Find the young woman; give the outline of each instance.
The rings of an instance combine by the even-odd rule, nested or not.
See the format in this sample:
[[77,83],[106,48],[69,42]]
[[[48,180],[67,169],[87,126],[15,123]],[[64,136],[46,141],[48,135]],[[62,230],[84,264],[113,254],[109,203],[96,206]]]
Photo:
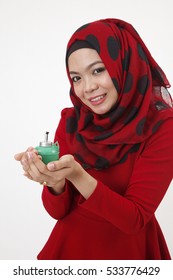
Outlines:
[[135,259],[146,260],[171,258],[162,232],[155,216],[155,212],[163,198],[171,182],[173,175],[173,116],[172,101],[167,89],[170,85],[164,73],[151,55],[141,38],[132,26],[128,23],[118,19],[105,19],[89,23],[78,29],[69,40],[66,57],[67,72],[71,85],[70,96],[74,107],[62,110],[61,118],[55,134],[55,141],[59,141],[60,149],[60,159],[47,165],[42,162],[34,149],[30,148],[25,152],[15,155],[16,160],[21,161],[25,174],[30,179],[44,184],[42,197],[44,206],[47,211],[57,222],[48,240],[39,255],[37,259],[127,259],[131,260]]

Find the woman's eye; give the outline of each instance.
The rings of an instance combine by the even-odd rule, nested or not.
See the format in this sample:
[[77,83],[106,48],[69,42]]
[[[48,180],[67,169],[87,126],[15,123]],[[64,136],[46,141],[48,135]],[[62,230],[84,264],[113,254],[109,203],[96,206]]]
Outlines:
[[100,67],[98,68],[93,71],[95,73],[93,74],[98,74],[104,71],[105,69],[105,67]]
[[74,83],[80,80],[80,77],[79,76],[75,76],[71,78]]

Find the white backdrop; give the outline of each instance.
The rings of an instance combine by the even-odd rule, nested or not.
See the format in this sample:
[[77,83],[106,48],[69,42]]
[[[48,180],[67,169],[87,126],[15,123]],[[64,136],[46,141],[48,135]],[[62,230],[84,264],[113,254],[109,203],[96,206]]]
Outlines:
[[[156,60],[167,74],[169,81],[173,84],[173,57],[172,53],[173,47],[173,35],[172,31],[173,19],[170,0],[161,1],[157,0],[111,0],[107,1],[97,0],[88,0],[84,1],[78,0],[13,0],[0,0],[0,133],[0,220],[0,260],[34,260],[49,236],[55,222],[46,212],[42,206],[41,197],[42,188],[39,184],[33,183],[24,177],[20,164],[14,160],[14,154],[24,150],[30,145],[35,146],[42,140],[45,131],[50,131],[50,138],[54,138],[54,134],[60,115],[61,109],[71,105],[69,98],[69,83],[66,76],[64,57],[67,42],[72,33],[81,25],[93,20],[110,17],[120,18],[133,24],[147,45]],[[173,257],[173,190],[172,184],[157,211],[157,216],[167,241],[170,250]]]

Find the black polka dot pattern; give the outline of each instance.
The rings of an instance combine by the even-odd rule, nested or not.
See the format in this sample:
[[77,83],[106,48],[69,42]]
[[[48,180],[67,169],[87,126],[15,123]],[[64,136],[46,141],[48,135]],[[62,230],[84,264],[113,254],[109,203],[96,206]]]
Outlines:
[[137,47],[139,56],[142,60],[146,61],[147,64],[148,62],[146,55],[144,51],[139,43],[137,43]]
[[153,134],[156,133],[160,126],[163,122],[163,120],[159,120],[154,126],[152,129],[152,132]]
[[140,147],[140,145],[142,144],[138,143],[134,145],[129,149],[129,153],[134,153],[138,151]]
[[122,61],[122,66],[124,71],[128,71],[130,61],[131,53],[131,49],[127,51],[125,51],[125,56],[123,60]]
[[110,36],[108,39],[107,43],[108,49],[109,54],[112,59],[115,60],[118,58],[120,49],[120,45],[119,41],[115,38]]
[[81,119],[80,118],[80,107],[76,106],[74,106],[75,112],[76,112],[77,120]]
[[101,126],[97,125],[93,127],[96,128],[94,129],[100,132],[104,132],[105,130],[105,128]]
[[[124,21],[117,19],[105,19],[86,24],[76,30],[70,39],[67,48],[67,55],[70,48],[73,52],[74,45],[79,47],[83,45],[90,47],[96,50],[105,66],[108,73],[112,81],[111,94],[107,88],[103,91],[107,93],[107,97],[117,93],[118,97],[110,109],[102,114],[98,114],[92,110],[92,107],[86,106],[75,93],[73,88],[73,84],[70,78],[67,62],[67,71],[71,85],[70,97],[74,108],[68,109],[66,115],[66,131],[67,135],[66,140],[71,152],[84,168],[104,169],[116,164],[125,164],[133,156],[138,153],[141,143],[153,134],[157,132],[164,119],[160,111],[164,111],[164,116],[170,112],[170,107],[162,98],[161,87],[167,88],[169,83],[163,71],[153,58],[139,35],[132,25]],[[103,92],[102,84],[100,83],[97,88],[97,92]],[[66,54],[66,60],[68,63],[68,57]]]
[[128,157],[128,153],[127,153],[123,155],[121,159],[120,159],[118,163],[121,164],[125,163]]
[[138,82],[137,87],[137,88],[140,94],[141,93],[143,95],[146,93],[149,86],[149,80],[147,75],[145,75],[141,77]]
[[82,167],[85,169],[89,169],[92,167],[88,164],[87,163],[84,159],[80,154],[75,153],[74,156],[77,160],[77,161],[81,163]]
[[106,139],[113,135],[113,132],[109,131],[111,132],[106,132],[95,137],[94,140],[97,141],[105,140]]
[[112,111],[109,116],[110,118],[111,123],[116,123],[114,122],[118,121],[118,119],[120,119],[125,111],[126,111],[126,108],[124,107],[118,106],[116,110]]
[[120,92],[120,90],[118,82],[116,78],[114,77],[113,76],[112,80],[115,87],[118,93]]
[[131,122],[132,120],[133,122],[133,120],[136,116],[137,113],[139,109],[138,108],[134,106],[127,115],[126,119],[125,120],[125,124],[127,124]]
[[95,48],[98,53],[100,53],[100,45],[98,40],[97,37],[91,34],[86,37],[86,41],[87,41]]
[[140,120],[136,128],[136,131],[138,135],[142,135],[144,129],[145,121],[146,123],[146,118],[145,117],[141,120]]
[[99,156],[96,161],[94,166],[96,167],[93,167],[97,170],[103,169],[104,168],[108,168],[109,166],[109,162],[106,158]]
[[76,138],[78,142],[84,143],[85,142],[83,136],[81,134],[77,133],[76,134]]
[[108,147],[110,150],[113,150],[117,148],[118,146],[118,144],[109,144]]
[[66,132],[68,133],[72,133],[76,132],[77,128],[77,122],[75,118],[73,117],[69,117],[66,122]]
[[91,114],[87,114],[84,121],[84,125],[85,129],[91,122],[92,124],[93,116],[92,114]]
[[133,85],[133,75],[129,72],[127,76],[124,89],[123,93],[128,93],[131,89]]
[[122,164],[126,162],[128,158],[129,154],[131,154],[136,153],[139,149],[141,144],[139,143],[136,144],[131,147],[130,148],[122,157],[119,161],[119,164]]

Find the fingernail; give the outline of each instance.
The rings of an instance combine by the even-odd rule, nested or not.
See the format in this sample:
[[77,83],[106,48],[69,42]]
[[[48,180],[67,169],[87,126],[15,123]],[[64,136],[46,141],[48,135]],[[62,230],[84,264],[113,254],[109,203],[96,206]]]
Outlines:
[[27,152],[28,159],[30,159],[31,158],[30,153],[31,152]]
[[50,163],[47,165],[49,169],[53,169],[52,170],[55,168],[55,164],[51,162],[52,163]]
[[21,163],[23,166],[26,165],[27,162],[26,159],[22,159],[24,160],[21,160]]
[[33,159],[34,157],[34,153],[32,152],[27,152],[28,159]]

